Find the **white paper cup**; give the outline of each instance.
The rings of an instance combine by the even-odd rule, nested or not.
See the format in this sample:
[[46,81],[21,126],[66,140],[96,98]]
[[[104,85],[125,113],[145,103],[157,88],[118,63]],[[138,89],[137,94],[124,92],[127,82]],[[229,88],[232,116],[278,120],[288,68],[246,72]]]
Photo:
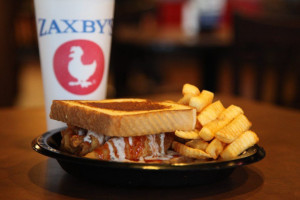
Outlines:
[[65,126],[65,124],[50,119],[49,116],[52,100],[56,99],[97,100],[106,98],[107,79],[108,75],[112,33],[114,6],[114,0],[34,0],[37,29],[39,48],[44,90],[46,111],[47,125],[48,130]]

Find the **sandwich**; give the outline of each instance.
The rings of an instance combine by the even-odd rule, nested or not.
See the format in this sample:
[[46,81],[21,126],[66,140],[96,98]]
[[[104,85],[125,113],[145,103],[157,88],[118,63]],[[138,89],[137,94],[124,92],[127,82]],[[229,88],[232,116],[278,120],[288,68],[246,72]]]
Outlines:
[[119,161],[129,161],[146,162],[157,161],[161,162],[172,159],[177,154],[169,150],[174,140],[175,136],[174,132],[177,130],[186,131],[190,131],[195,129],[197,118],[195,108],[185,105],[169,101],[154,101],[143,99],[128,98],[126,99],[109,99],[96,101],[78,100],[54,100],[51,107],[50,118],[67,123],[67,128],[61,131],[62,138],[61,145],[62,150],[75,155],[104,160]]
[[68,125],[66,129],[60,132],[62,136],[61,145],[62,150],[74,155],[103,160],[131,162],[186,163],[207,161],[220,159],[227,160],[233,159],[241,155],[249,148],[260,142],[256,133],[250,129],[252,124],[246,116],[242,108],[235,105],[224,107],[221,101],[213,101],[214,93],[204,90],[200,91],[197,87],[189,84],[184,84],[182,91],[183,97],[177,102],[167,101],[161,101],[157,102],[144,99],[126,98],[128,99],[111,99],[95,101],[75,100],[54,100],[51,107],[50,118],[64,122]]

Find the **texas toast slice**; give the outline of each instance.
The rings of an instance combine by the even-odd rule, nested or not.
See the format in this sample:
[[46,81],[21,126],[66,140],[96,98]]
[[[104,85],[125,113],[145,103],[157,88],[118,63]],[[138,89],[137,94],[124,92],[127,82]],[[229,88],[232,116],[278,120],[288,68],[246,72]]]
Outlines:
[[74,100],[54,100],[51,107],[50,118],[56,120],[102,134],[109,136],[125,137],[147,135],[156,134],[164,132],[172,132],[176,130],[192,130],[195,128],[196,120],[196,112],[195,108],[168,101],[164,101],[156,102],[144,99],[134,99],[129,98],[125,99],[109,99],[96,101]]

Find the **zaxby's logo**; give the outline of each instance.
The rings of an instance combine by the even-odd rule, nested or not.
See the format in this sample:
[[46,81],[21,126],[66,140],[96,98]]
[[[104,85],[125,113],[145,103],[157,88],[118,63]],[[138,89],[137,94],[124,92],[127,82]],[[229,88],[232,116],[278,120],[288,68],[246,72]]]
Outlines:
[[104,57],[103,52],[100,46],[95,43],[91,41],[85,40],[73,40],[62,44],[56,51],[54,55],[53,66],[54,64],[54,71],[57,79],[61,86],[66,90],[74,94],[80,95],[84,95],[89,94],[96,90],[101,82],[103,77],[104,69]]

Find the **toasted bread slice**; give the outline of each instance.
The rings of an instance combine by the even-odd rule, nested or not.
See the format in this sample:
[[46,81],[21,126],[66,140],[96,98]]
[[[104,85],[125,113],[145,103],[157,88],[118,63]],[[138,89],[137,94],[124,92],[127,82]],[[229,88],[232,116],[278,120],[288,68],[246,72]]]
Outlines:
[[109,136],[113,136],[124,137],[146,135],[155,134],[163,132],[172,132],[176,130],[192,130],[195,128],[196,120],[196,111],[194,108],[168,101],[156,102],[144,99],[106,99],[108,100],[92,101],[70,100],[54,100],[51,107],[50,118],[99,133]]

